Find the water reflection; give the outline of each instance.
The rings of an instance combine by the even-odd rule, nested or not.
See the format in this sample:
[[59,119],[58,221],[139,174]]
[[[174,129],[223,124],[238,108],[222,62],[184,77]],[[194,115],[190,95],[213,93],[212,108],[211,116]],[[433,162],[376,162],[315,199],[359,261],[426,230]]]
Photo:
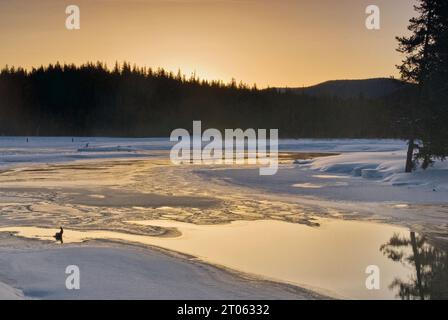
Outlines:
[[427,239],[423,236],[418,235],[411,231],[409,237],[397,234],[394,234],[387,243],[383,244],[380,248],[381,252],[390,259],[408,266],[413,269],[413,275],[407,278],[396,277],[389,286],[390,289],[397,289],[397,297],[405,300],[418,299],[422,300],[437,299],[448,299],[448,256],[447,251],[436,248],[428,243]]
[[[440,299],[448,297],[447,268],[447,253],[433,247],[423,238],[402,227],[365,221],[349,221],[341,219],[329,219],[315,218],[320,228],[274,220],[236,221],[228,224],[212,225],[202,225],[166,220],[126,221],[129,223],[147,226],[178,229],[177,237],[159,237],[124,233],[119,231],[93,230],[64,230],[64,243],[78,243],[93,239],[122,241],[154,246],[186,254],[207,262],[264,278],[296,285],[311,289],[322,294],[338,298],[369,299]],[[17,232],[18,236],[46,240],[53,237],[54,229],[31,227],[0,227],[0,232]],[[381,285],[379,290],[367,290],[365,268],[370,265],[377,265],[381,271]]]

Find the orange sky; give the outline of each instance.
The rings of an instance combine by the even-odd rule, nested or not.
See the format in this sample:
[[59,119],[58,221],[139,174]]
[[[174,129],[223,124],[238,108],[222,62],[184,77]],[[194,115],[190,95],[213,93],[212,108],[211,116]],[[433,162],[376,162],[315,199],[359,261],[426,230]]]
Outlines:
[[[0,65],[11,65],[28,67],[57,62],[78,63],[101,60],[111,66],[117,60],[176,71],[180,68],[187,75],[194,71],[202,78],[229,80],[233,77],[248,84],[257,83],[258,87],[273,86],[285,86],[294,87],[313,84],[332,79],[352,79],[398,75],[394,65],[400,62],[400,55],[395,51],[396,43],[395,36],[405,34],[409,18],[414,14],[412,7],[414,0],[144,0],[0,0]],[[65,28],[65,7],[70,4],[77,4],[81,10],[81,31],[70,31]],[[381,31],[368,31],[365,26],[365,7],[370,4],[377,4],[381,10]]]

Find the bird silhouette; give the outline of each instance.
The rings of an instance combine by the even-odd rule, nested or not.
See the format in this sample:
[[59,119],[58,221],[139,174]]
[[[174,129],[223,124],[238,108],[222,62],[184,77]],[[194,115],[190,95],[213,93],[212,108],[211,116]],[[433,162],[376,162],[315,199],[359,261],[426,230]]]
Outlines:
[[63,242],[63,231],[64,231],[62,227],[60,227],[60,232],[57,232],[54,236],[54,237],[56,240],[61,242],[62,244]]

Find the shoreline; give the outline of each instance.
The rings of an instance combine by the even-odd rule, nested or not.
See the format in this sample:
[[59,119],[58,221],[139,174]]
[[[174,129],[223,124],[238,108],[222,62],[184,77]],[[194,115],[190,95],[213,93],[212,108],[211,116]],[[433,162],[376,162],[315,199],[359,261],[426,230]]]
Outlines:
[[[404,276],[408,273],[407,269],[388,261],[377,249],[394,234],[406,235],[409,231],[386,224],[357,221],[345,221],[341,219],[319,219],[319,227],[273,220],[251,221],[239,221],[221,225],[196,225],[166,220],[150,221],[128,221],[128,223],[166,228],[175,228],[181,236],[173,237],[166,237],[142,235],[113,231],[86,230],[80,231],[66,229],[63,246],[93,246],[98,243],[108,243],[115,247],[123,245],[158,251],[192,262],[197,262],[218,268],[242,278],[285,285],[309,291],[321,298],[331,299],[368,298],[395,298],[386,291],[371,292],[365,291],[363,268],[369,263],[375,262],[383,268],[385,282],[389,283],[396,276]],[[62,249],[61,245],[49,240],[56,230],[48,228],[24,227],[0,227],[0,232],[12,239],[19,238],[25,241],[41,242],[52,248]],[[347,254],[345,250],[349,245],[356,258]],[[352,231],[352,236],[349,240],[340,237]],[[262,237],[267,232],[270,237]],[[317,241],[322,244],[316,246]]]
[[[152,259],[152,264],[162,261],[160,268],[156,269],[159,278],[163,272],[162,278],[169,278],[182,271],[185,266],[191,271],[187,275],[203,279],[204,283],[200,285],[194,284],[193,281],[181,284],[188,290],[177,292],[171,296],[161,296],[159,291],[167,284],[158,284],[157,293],[144,293],[140,296],[132,297],[136,299],[197,299],[201,300],[210,299],[260,300],[279,299],[293,300],[310,299],[333,299],[335,298],[296,285],[270,280],[253,274],[249,274],[211,263],[181,252],[170,250],[156,246],[146,245],[115,240],[89,240],[82,243],[54,247],[51,241],[32,239],[19,236],[13,236],[16,241],[22,243],[17,247],[5,249],[2,245],[0,250],[0,297],[8,299],[43,299],[47,298],[54,299],[98,299],[102,300],[115,299],[129,299],[129,293],[121,286],[122,291],[117,295],[108,296],[103,294],[96,296],[95,289],[90,293],[73,296],[62,288],[66,278],[60,273],[60,286],[53,292],[46,287],[42,290],[33,289],[30,291],[29,287],[20,282],[20,278],[26,278],[27,269],[26,265],[18,264],[21,268],[20,277],[12,277],[11,273],[1,268],[6,256],[12,255],[16,257],[34,255],[34,259],[39,260],[38,256],[42,254],[49,254],[54,258],[63,255],[68,251],[74,250],[87,251],[92,250],[96,260],[105,252],[113,251],[108,262],[116,262],[122,260],[123,255],[130,259],[146,257]],[[155,287],[148,277],[142,277],[147,282],[144,286]],[[0,238],[11,237],[7,232],[0,232]],[[38,283],[45,281],[45,277],[36,279]],[[144,269],[150,264],[138,265]],[[168,291],[177,291],[171,285]],[[69,253],[71,257],[66,261],[73,260],[73,254]],[[47,292],[47,296],[42,296],[40,292]],[[206,291],[211,287],[216,287],[212,291]],[[112,279],[108,285],[114,286]],[[53,281],[47,277],[48,282]],[[202,293],[198,295],[195,290]],[[136,276],[129,273],[130,277]],[[134,288],[128,288],[131,292]],[[19,284],[17,288],[14,284]],[[100,286],[104,285],[103,281]],[[103,266],[104,259],[101,264]]]
[[[37,226],[54,230],[60,225],[73,233],[113,232],[136,237],[153,236],[161,241],[183,234],[176,227],[130,224],[126,222],[152,220],[175,220],[180,223],[189,223],[199,228],[210,226],[218,229],[236,221],[257,222],[267,220],[278,221],[300,226],[317,227],[321,218],[331,218],[343,221],[366,222],[376,221],[385,226],[408,227],[418,232],[433,225],[444,226],[435,223],[438,216],[434,215],[422,225],[420,215],[406,215],[408,221],[403,220],[404,214],[413,210],[413,206],[379,201],[373,208],[371,202],[341,201],[323,198],[308,198],[305,192],[319,192],[342,186],[349,181],[360,184],[363,180],[356,178],[348,178],[339,174],[327,174],[303,170],[288,163],[297,155],[309,156],[308,152],[287,152],[287,165],[281,168],[287,172],[308,173],[304,176],[297,176],[297,180],[312,178],[314,184],[321,183],[322,189],[308,188],[308,184],[299,184],[301,193],[293,200],[293,195],[273,190],[269,193],[261,191],[258,185],[241,185],[234,179],[236,175],[256,170],[244,167],[221,177],[215,173],[231,172],[225,168],[186,166],[172,166],[165,158],[86,159],[56,164],[50,163],[23,164],[0,175],[2,186],[0,190],[1,208],[0,225],[7,228]],[[279,274],[259,273],[260,269],[241,269],[217,258],[216,254],[206,255],[191,251],[200,247],[191,246],[185,251],[147,244],[141,246],[153,255],[154,251],[159,251],[188,263],[194,272],[216,284],[221,282],[210,276],[209,268],[217,268],[215,274],[227,277],[227,286],[231,283],[234,288],[240,288],[247,278],[273,293],[271,298],[290,299],[344,299],[339,290],[337,294],[327,288],[339,288],[333,283],[327,286],[326,280],[317,285],[297,270],[302,270],[301,265],[293,265],[295,278],[288,278],[292,274]],[[89,240],[78,245],[70,244],[66,248],[95,249],[98,243],[113,245],[115,258],[107,261],[113,265],[113,260],[129,254],[124,247],[141,247],[133,243],[109,240]],[[294,256],[279,262],[272,270],[282,272],[284,267],[294,263],[301,255],[293,247]],[[378,254],[379,240],[389,240],[389,236],[381,239],[373,235],[370,242],[365,241],[363,245],[369,244],[369,252]],[[10,249],[18,251],[17,256],[29,254],[26,249],[36,245],[22,238],[24,247],[15,248],[12,242]],[[251,249],[273,251],[289,250],[276,239],[277,248],[260,244]],[[316,251],[322,256],[333,257],[339,254],[329,252],[316,247]],[[51,246],[49,241],[45,246],[66,256],[65,248]],[[13,275],[7,276],[5,269],[0,266],[0,279],[12,279]],[[323,271],[324,260],[316,259],[316,270]],[[356,248],[358,244],[355,239],[352,243],[343,243],[345,248]],[[350,286],[365,284],[352,276]],[[357,227],[347,223],[352,229],[347,231],[358,233]],[[246,241],[246,236],[239,234],[234,238]],[[245,256],[240,254],[235,261],[245,261]],[[340,254],[340,262],[346,259],[352,262],[350,258]],[[389,275],[402,275],[395,268]],[[181,263],[177,260],[166,265],[177,266]],[[364,275],[364,265],[355,267]],[[290,186],[289,180],[279,180],[286,186]],[[258,233],[257,242],[263,241],[263,236]],[[233,247],[240,251],[240,245],[233,242]],[[0,252],[6,252],[5,246],[0,244]],[[295,234],[294,230],[288,229],[288,236]],[[291,298],[290,285],[296,294]],[[313,153],[317,155],[331,155],[328,153]],[[376,181],[369,181],[365,184],[373,185]],[[223,249],[215,243],[211,247]],[[380,262],[380,257],[376,256],[374,262]],[[290,178],[289,173],[279,177]],[[205,260],[200,257],[215,257]],[[345,297],[354,297],[345,292]],[[328,234],[322,233],[323,240]],[[333,157],[323,157],[329,161]],[[304,238],[304,242],[314,238]],[[1,290],[11,292],[6,287]],[[377,215],[373,214],[381,208]]]

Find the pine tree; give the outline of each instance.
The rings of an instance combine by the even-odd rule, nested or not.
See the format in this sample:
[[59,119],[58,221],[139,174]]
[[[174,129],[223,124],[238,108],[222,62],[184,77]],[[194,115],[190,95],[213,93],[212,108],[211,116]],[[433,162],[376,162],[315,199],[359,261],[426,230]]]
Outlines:
[[421,161],[424,169],[433,163],[435,159],[445,160],[448,154],[448,52],[448,0],[440,0],[435,3],[434,15],[435,17],[434,26],[435,30],[434,35],[434,58],[432,64],[432,71],[427,84],[429,112],[427,112],[424,124],[424,130],[422,136],[422,146],[417,152],[416,159]]
[[439,87],[446,84],[446,32],[448,23],[447,12],[447,6],[448,0],[419,0],[419,4],[414,8],[420,15],[411,19],[408,29],[413,33],[408,37],[398,37],[399,46],[397,50],[406,56],[398,68],[403,80],[416,84],[418,89],[415,99],[409,105],[401,116],[402,122],[406,122],[408,126],[406,133],[408,137],[408,148],[405,171],[410,172],[415,168],[416,162],[422,160],[422,167],[427,168],[435,158],[444,159],[447,152],[442,140],[442,147],[440,144],[444,128],[440,124],[446,109],[446,99],[442,99],[445,89]]

